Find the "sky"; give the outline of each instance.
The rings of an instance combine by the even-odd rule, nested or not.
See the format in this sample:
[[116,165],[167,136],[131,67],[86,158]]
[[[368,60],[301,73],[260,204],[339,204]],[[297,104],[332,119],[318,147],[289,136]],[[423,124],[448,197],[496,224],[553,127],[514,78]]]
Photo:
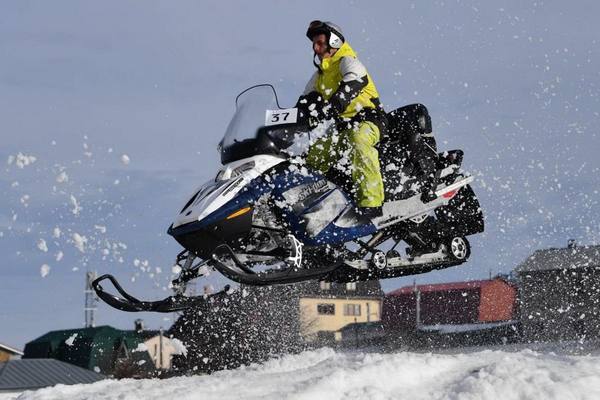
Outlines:
[[[50,330],[80,327],[83,323],[85,269],[116,275],[133,294],[148,299],[164,298],[179,245],[166,234],[168,226],[195,187],[214,176],[220,165],[216,147],[233,112],[235,95],[248,86],[268,81],[276,86],[282,106],[292,106],[313,71],[311,46],[304,34],[309,20],[318,19],[336,21],[370,72],[388,111],[409,103],[421,102],[429,107],[439,150],[460,148],[466,152],[463,167],[477,178],[473,185],[486,216],[486,232],[471,238],[472,259],[462,266],[413,277],[381,281],[385,290],[416,283],[481,279],[497,273],[508,273],[536,249],[565,246],[569,238],[581,244],[599,244],[600,136],[600,33],[596,23],[600,3],[593,1],[457,1],[306,2],[126,1],[107,0],[102,2],[6,0],[0,4],[0,218],[0,327],[0,343],[19,347]],[[126,314],[100,303],[95,323],[130,329],[135,318],[142,317],[150,328],[169,327],[176,315]],[[226,281],[211,275],[209,282],[218,288]]]

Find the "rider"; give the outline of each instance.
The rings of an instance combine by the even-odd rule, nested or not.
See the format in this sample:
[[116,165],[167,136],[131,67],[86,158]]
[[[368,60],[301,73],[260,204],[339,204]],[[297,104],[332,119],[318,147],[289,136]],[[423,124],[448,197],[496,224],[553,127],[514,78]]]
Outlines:
[[310,22],[306,35],[311,40],[314,53],[313,62],[317,69],[309,81],[303,94],[298,101],[297,107],[318,122],[331,119],[335,120],[337,129],[335,133],[321,138],[314,143],[308,151],[307,164],[325,174],[332,166],[342,170],[350,170],[359,212],[369,217],[379,217],[384,199],[384,189],[380,168],[378,150],[374,147],[385,133],[386,123],[386,115],[381,105],[378,92],[364,65],[359,61],[355,52],[345,40],[340,28],[331,22],[317,21]]

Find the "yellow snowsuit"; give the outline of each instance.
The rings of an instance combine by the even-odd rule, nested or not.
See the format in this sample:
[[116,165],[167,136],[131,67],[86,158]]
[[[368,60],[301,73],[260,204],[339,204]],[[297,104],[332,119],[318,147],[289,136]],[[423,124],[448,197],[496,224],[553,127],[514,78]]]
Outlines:
[[[325,174],[333,165],[341,169],[350,168],[359,207],[374,207],[381,206],[384,200],[384,191],[377,150],[374,146],[380,141],[380,129],[374,122],[360,118],[355,118],[359,113],[379,108],[378,91],[363,65],[358,61],[355,51],[345,42],[332,57],[324,59],[320,66],[321,72],[317,71],[307,86],[305,92],[316,91],[328,101],[336,101],[344,107],[339,114],[340,119],[349,123],[341,125],[349,127],[341,132],[318,139],[309,150],[307,160],[309,166]],[[358,92],[352,94],[353,89]]]

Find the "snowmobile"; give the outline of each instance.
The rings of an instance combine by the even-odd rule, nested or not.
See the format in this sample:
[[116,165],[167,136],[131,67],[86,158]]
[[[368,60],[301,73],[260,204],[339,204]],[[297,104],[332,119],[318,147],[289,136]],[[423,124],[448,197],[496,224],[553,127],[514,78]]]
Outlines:
[[[411,275],[462,264],[470,257],[470,245],[466,236],[484,231],[483,215],[478,201],[470,185],[474,178],[460,170],[464,152],[456,150],[440,153],[424,138],[431,137],[431,120],[424,105],[413,105],[400,108],[387,114],[388,132],[379,145],[386,199],[380,216],[366,217],[356,206],[349,178],[335,169],[324,175],[309,169],[303,161],[301,148],[320,134],[328,134],[336,126],[321,124],[312,130],[297,108],[281,109],[274,86],[264,84],[251,87],[237,96],[235,113],[219,146],[223,165],[215,177],[195,190],[168,229],[168,233],[185,248],[175,259],[181,273],[172,283],[175,295],[153,302],[141,301],[125,292],[112,275],[104,275],[92,282],[96,293],[108,304],[120,310],[171,312],[193,307],[207,300],[207,296],[185,296],[186,283],[213,270],[240,284],[257,285],[287,284],[309,280],[336,282],[351,282]],[[410,146],[421,137],[434,171],[424,178],[417,173],[423,157]],[[120,296],[106,292],[100,284],[106,280],[111,281]],[[401,241],[407,246],[405,257],[397,249]],[[425,186],[431,193],[426,199],[423,195]],[[211,296],[224,296],[227,288]]]

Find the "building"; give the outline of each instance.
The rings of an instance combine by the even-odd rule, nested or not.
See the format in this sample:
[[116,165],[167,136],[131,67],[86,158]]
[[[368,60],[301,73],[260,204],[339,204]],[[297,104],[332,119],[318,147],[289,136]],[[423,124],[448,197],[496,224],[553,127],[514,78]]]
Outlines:
[[[457,344],[475,344],[474,338],[481,342],[506,336],[508,330],[515,330],[517,315],[517,289],[513,283],[499,277],[489,280],[408,286],[388,293],[384,300],[382,321],[388,336],[396,338],[398,342],[423,342],[423,337],[428,344],[447,342]],[[481,334],[485,330],[489,335]],[[476,336],[473,332],[479,332]]]
[[106,375],[122,376],[132,374],[134,369],[138,372],[147,372],[154,369],[153,361],[150,356],[144,343],[146,338],[135,331],[125,331],[116,329],[109,326],[100,326],[100,327],[52,331],[26,344],[23,359],[49,358],[58,360]]
[[0,363],[19,358],[23,355],[23,352],[8,346],[1,343],[0,344]]
[[144,342],[144,346],[153,362],[156,369],[161,370],[166,370],[170,369],[173,356],[179,352],[172,339],[164,335],[164,332],[160,331],[144,331],[140,333]]
[[301,325],[301,335],[308,341],[313,341],[318,338],[339,340],[340,336],[337,332],[346,325],[354,323],[364,323],[380,321],[381,317],[381,306],[383,295],[379,281],[354,282],[346,283],[336,283],[311,281],[302,286],[299,302]]
[[175,345],[174,339],[168,336],[167,337],[162,329],[158,330],[146,330],[142,319],[136,319],[134,322],[134,329],[135,333],[143,342],[143,344],[139,345],[139,349],[145,349],[148,353],[154,364],[154,367],[158,370],[170,370],[173,356],[178,353],[178,346]]
[[15,393],[27,390],[34,390],[59,384],[68,385],[90,383],[105,379],[105,376],[89,370],[56,360],[50,359],[22,359],[0,363],[0,394],[5,393]]
[[536,251],[515,269],[520,282],[521,320],[524,335],[527,340],[566,340],[600,336],[600,255],[600,246],[577,246],[574,241],[570,241],[566,248],[553,248]]

